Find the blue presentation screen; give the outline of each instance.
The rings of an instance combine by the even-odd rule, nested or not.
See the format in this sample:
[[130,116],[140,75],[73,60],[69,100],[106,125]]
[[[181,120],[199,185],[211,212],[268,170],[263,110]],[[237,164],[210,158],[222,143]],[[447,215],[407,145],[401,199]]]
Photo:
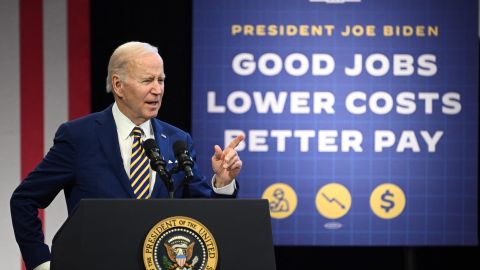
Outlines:
[[241,0],[195,0],[193,4],[193,133],[200,168],[206,172],[211,171],[210,159],[215,143],[224,146],[240,134],[246,138],[237,148],[243,163],[243,169],[237,180],[240,187],[239,198],[268,198],[275,245],[477,245],[478,163],[478,1],[400,0],[396,1],[372,0],[352,1],[332,0]]

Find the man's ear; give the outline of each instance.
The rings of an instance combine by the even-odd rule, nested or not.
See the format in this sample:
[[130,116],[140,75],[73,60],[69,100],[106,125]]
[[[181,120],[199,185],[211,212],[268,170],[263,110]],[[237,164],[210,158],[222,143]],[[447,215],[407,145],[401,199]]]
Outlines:
[[112,87],[114,92],[118,97],[123,98],[123,84],[118,74],[113,74],[112,79]]

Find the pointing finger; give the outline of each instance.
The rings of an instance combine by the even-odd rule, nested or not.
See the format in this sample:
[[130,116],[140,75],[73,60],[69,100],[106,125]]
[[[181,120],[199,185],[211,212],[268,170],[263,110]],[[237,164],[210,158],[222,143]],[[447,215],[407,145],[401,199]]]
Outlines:
[[228,148],[233,148],[237,147],[240,143],[241,142],[244,140],[244,136],[242,135],[240,135],[236,137],[228,146]]

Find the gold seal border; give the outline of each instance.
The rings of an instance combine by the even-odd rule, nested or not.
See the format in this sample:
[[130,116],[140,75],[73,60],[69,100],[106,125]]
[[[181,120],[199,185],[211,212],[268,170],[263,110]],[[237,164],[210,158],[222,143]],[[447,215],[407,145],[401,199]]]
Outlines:
[[153,256],[155,243],[162,234],[171,229],[181,227],[189,229],[197,233],[199,237],[203,240],[206,248],[207,256],[207,260],[204,270],[215,270],[218,262],[218,250],[216,242],[210,231],[201,223],[195,219],[183,216],[174,216],[162,220],[155,224],[148,233],[145,239],[142,252],[143,254],[143,259],[146,270],[158,270],[155,265]]

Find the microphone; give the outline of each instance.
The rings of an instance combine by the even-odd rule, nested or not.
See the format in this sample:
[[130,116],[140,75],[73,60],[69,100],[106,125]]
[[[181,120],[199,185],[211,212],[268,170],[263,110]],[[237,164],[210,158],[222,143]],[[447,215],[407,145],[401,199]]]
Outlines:
[[190,156],[189,152],[188,152],[186,143],[183,141],[177,140],[173,145],[173,149],[175,157],[177,160],[179,168],[184,170],[187,181],[193,178],[193,173],[192,168],[194,164],[193,160]]
[[163,157],[160,153],[160,150],[155,140],[153,139],[148,139],[143,142],[143,147],[145,150],[147,156],[150,160],[150,165],[152,169],[158,172],[160,177],[164,182],[169,192],[170,197],[173,198],[173,182],[170,174],[166,169],[166,163]]

